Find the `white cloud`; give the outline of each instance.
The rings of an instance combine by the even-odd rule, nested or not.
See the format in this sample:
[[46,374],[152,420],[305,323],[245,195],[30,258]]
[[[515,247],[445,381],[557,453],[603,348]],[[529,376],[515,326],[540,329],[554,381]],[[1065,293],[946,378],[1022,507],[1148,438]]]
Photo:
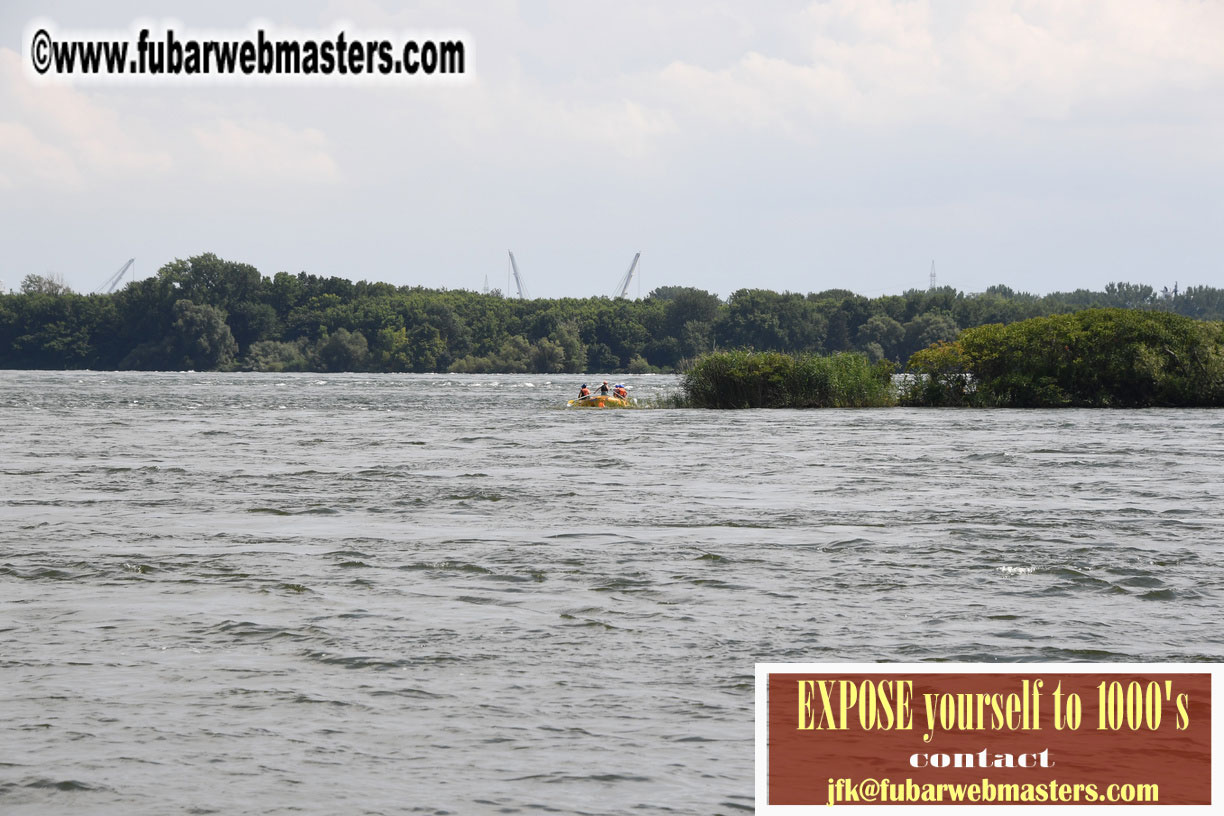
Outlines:
[[[1224,127],[1224,3],[1193,0],[836,0],[775,3],[626,0],[612,8],[566,3],[329,0],[317,5],[282,9],[275,25],[313,31],[345,18],[363,30],[399,32],[439,26],[468,32],[470,81],[454,87],[199,87],[26,87],[15,53],[0,49],[0,187],[18,191],[0,201],[0,213],[37,228],[64,218],[64,205],[92,213],[80,227],[81,247],[135,234],[168,246],[237,247],[275,266],[294,251],[296,268],[362,266],[362,274],[425,283],[424,269],[479,268],[510,246],[554,260],[559,280],[593,249],[612,251],[627,241],[654,257],[669,251],[677,269],[725,269],[730,289],[742,285],[742,263],[768,266],[772,288],[803,287],[784,270],[810,267],[811,244],[829,245],[821,263],[857,270],[874,268],[861,246],[911,233],[899,255],[937,256],[941,241],[992,269],[1002,247],[1025,247],[1035,258],[1076,257],[1048,244],[1048,236],[1084,230],[1080,258],[1101,258],[1110,251],[1086,214],[1111,213],[1110,240],[1134,235],[1162,209],[1190,235],[1210,235],[1217,224]],[[233,0],[181,13],[186,25],[240,29],[250,13]],[[74,193],[32,208],[23,191],[37,187]],[[412,274],[404,272],[387,247],[412,247]],[[1133,242],[1116,257],[1137,264],[1144,249]],[[26,237],[21,251],[37,259],[46,245]],[[260,207],[259,229],[253,229],[244,202]],[[336,229],[351,237],[343,249],[327,237]],[[1065,261],[1058,274],[1090,274]],[[67,242],[56,251],[84,253]]]
[[965,11],[924,1],[832,0],[811,5],[789,21],[789,39],[799,44],[803,57],[783,57],[748,50],[733,63],[711,68],[677,60],[658,74],[657,99],[704,119],[754,128],[776,128],[801,138],[829,127],[954,122],[991,117],[1002,123],[1022,118],[1067,119],[1082,105],[1120,107],[1140,115],[1145,102],[1169,90],[1199,90],[1224,87],[1224,4],[1172,0],[1161,3],[1109,0],[1068,4],[1054,0],[994,0],[969,4]]
[[94,179],[109,181],[135,174],[162,174],[172,166],[171,154],[165,149],[150,147],[152,140],[144,139],[136,122],[121,118],[117,111],[70,87],[31,85],[22,72],[19,55],[10,49],[0,48],[0,127],[0,170],[14,185],[37,184],[79,189]]
[[209,169],[205,177],[219,178],[227,182],[241,180],[249,184],[305,185],[329,184],[340,181],[341,174],[338,163],[331,154],[327,137],[320,130],[313,128],[296,129],[280,123],[266,120],[245,121],[224,118],[193,125],[190,131],[196,145],[203,153],[203,163]]
[[113,187],[116,182],[193,183],[240,180],[254,184],[301,184],[306,186],[338,182],[342,176],[326,135],[315,127],[293,127],[229,107],[204,106],[148,90],[105,93],[96,89],[85,91],[62,85],[37,86],[29,83],[21,69],[19,55],[8,49],[0,49],[0,177],[16,189],[25,186],[78,191]]
[[40,140],[36,134],[24,125],[8,122],[0,122],[0,186],[10,189],[19,189],[27,184],[40,187],[49,186],[61,189],[79,189],[83,182],[76,163],[67,153]]
[[519,97],[525,104],[514,111],[502,111],[505,119],[516,115],[528,117],[531,123],[519,136],[536,144],[532,151],[539,159],[555,161],[558,156],[573,158],[590,159],[611,155],[626,159],[644,159],[654,151],[659,138],[674,131],[675,126],[669,115],[664,112],[626,98],[585,102],[547,99],[534,91]]

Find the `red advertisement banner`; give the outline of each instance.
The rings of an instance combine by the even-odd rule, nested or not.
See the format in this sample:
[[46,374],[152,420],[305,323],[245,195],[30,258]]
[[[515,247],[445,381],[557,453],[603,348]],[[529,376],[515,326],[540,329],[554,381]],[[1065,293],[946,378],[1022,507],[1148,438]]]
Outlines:
[[1211,803],[1211,672],[1110,672],[1013,671],[993,673],[883,672],[769,672],[767,676],[767,805],[875,805],[884,804],[1035,805],[1117,804],[1206,805]]

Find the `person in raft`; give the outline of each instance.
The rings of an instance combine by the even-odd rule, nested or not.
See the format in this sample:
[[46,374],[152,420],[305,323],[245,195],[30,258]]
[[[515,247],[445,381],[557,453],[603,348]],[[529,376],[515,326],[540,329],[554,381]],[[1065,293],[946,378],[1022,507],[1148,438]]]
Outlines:
[[599,389],[601,395],[607,396],[609,392],[609,387],[607,381],[603,381]]
[[583,398],[589,396],[591,392],[590,391],[586,383],[583,383],[580,389],[578,394],[579,398]]
[[628,399],[628,393],[626,387],[622,384],[616,384],[613,388],[612,392],[613,396],[623,399]]

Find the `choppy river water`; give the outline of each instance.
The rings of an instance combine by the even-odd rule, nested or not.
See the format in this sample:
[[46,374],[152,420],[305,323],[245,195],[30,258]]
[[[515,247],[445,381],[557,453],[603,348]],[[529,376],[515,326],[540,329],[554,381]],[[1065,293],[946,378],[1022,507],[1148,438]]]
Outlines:
[[[48,372],[0,372],[0,810],[7,814],[730,813],[752,809],[754,661],[1217,661],[1224,657],[1224,411],[786,411],[564,410],[580,377]],[[673,377],[629,377],[640,397],[674,389]]]

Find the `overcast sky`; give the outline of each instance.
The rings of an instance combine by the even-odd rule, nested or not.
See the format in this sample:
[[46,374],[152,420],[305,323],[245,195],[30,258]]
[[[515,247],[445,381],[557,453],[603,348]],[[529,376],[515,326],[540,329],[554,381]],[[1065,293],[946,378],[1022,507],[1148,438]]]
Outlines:
[[[806,292],[838,287],[872,296],[926,286],[933,259],[939,283],[974,292],[996,282],[1033,292],[1102,287],[1110,281],[1224,286],[1224,5],[1216,0],[1058,0],[751,2],[376,2],[8,2],[0,8],[0,282],[15,289],[27,273],[59,274],[77,291],[91,291],[133,256],[139,278],[171,260],[209,251],[259,268],[448,288],[506,287],[508,250],[514,250],[531,296],[611,295],[636,250],[642,252],[640,295],[660,285],[692,285],[726,296],[742,286]],[[175,19],[186,29],[243,30],[257,16],[285,28],[320,29],[342,20],[363,31],[464,31],[470,77],[465,84],[328,86],[34,86],[22,66],[25,28],[40,16],[67,30],[126,29],[138,18]]]

